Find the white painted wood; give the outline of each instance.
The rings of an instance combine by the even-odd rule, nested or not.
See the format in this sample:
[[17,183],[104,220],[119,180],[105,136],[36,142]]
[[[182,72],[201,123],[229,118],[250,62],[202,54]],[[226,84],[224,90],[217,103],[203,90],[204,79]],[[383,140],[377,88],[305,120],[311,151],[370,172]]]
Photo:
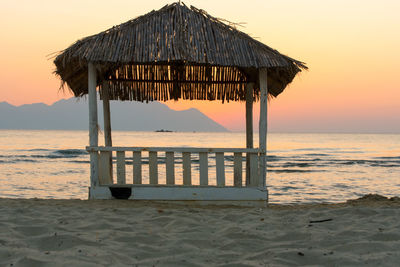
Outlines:
[[88,91],[89,97],[88,95],[89,101],[88,100],[89,108],[89,140],[90,146],[95,147],[99,146],[98,145],[98,127],[97,104],[97,94],[96,90],[97,84],[97,77],[96,70],[93,64],[89,62],[88,67]]
[[174,162],[174,152],[166,152],[166,184],[169,185],[174,185],[175,183],[175,174],[174,169],[175,171]]
[[243,178],[242,171],[242,153],[234,153],[234,186],[237,187],[241,187],[242,185],[242,176]]
[[125,156],[125,152],[121,151],[117,151],[117,184],[121,185],[126,184],[126,169]]
[[266,183],[266,154],[267,132],[267,105],[268,101],[267,97],[268,93],[267,82],[267,68],[260,68],[259,71],[260,95],[260,107],[259,130],[259,170],[260,174],[259,175],[259,179],[258,186],[265,187]]
[[258,186],[259,177],[258,172],[258,155],[255,153],[249,153],[250,155],[250,182],[249,186]]
[[142,167],[141,156],[141,152],[139,151],[134,151],[133,154],[133,183],[136,184],[142,184]]
[[[91,147],[98,147],[98,126],[97,105],[97,95],[96,91],[97,83],[97,76],[95,68],[93,64],[89,62],[88,67],[88,78],[89,110],[89,142]],[[91,186],[95,186],[99,185],[99,170],[98,153],[94,152],[90,154],[90,174]]]
[[90,152],[90,176],[91,186],[97,186],[100,184],[99,181],[99,163],[98,152]]
[[222,152],[217,152],[216,155],[216,171],[217,185],[220,186],[225,186],[225,178],[224,153]]
[[132,187],[132,192],[131,199],[154,200],[263,200],[267,200],[267,192],[258,188],[244,187],[239,188],[237,187],[198,187],[200,186],[192,187],[152,187],[145,186],[141,187]]
[[243,153],[258,153],[259,150],[256,148],[207,148],[185,147],[115,147],[117,146],[111,147],[106,147],[102,146],[98,147],[92,147],[90,146],[85,148],[88,152],[93,151],[145,151],[168,152],[178,152],[199,153],[203,152],[212,153],[220,152],[229,153],[234,153],[238,152]]
[[[132,193],[130,199],[137,200],[178,200],[185,201],[185,200],[208,201],[268,201],[268,191],[255,187],[213,187],[209,186],[205,187],[197,186],[167,186],[135,185],[131,185]],[[90,195],[92,199],[112,199],[112,197],[108,186],[97,186],[99,187],[90,188]]]
[[[246,87],[246,148],[253,148],[253,97],[254,83],[248,83]],[[246,155],[246,184],[247,186],[250,182],[250,159],[249,155]]]
[[150,184],[155,185],[159,184],[158,183],[158,171],[157,152],[155,152],[151,151],[150,153],[149,151],[149,168]]
[[105,151],[101,151],[99,155],[99,179],[100,185],[111,184],[113,183],[113,180],[111,174],[110,166],[110,162],[112,159],[110,156],[112,152]]
[[89,199],[113,199],[111,192],[108,186],[93,186],[89,187]]
[[182,153],[183,167],[183,184],[186,185],[191,185],[191,153],[189,152],[184,152]]
[[206,152],[200,152],[199,155],[199,161],[200,179],[200,185],[208,185],[208,153]]

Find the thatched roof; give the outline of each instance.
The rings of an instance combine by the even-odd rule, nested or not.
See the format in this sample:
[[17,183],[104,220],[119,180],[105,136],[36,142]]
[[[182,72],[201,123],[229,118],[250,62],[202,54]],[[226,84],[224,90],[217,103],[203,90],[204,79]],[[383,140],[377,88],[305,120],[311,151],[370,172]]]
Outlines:
[[71,89],[75,96],[87,95],[88,73],[88,62],[93,62],[96,66],[98,77],[98,85],[102,86],[103,81],[107,81],[110,88],[110,99],[146,101],[176,99],[220,100],[225,101],[236,100],[245,100],[246,83],[255,81],[254,97],[258,99],[258,68],[268,68],[268,87],[270,95],[275,96],[281,93],[301,69],[307,69],[304,63],[283,55],[219,19],[211,16],[202,10],[179,3],[174,3],[139,17],[95,35],[81,39],[60,53],[55,59],[56,73],[67,86]]

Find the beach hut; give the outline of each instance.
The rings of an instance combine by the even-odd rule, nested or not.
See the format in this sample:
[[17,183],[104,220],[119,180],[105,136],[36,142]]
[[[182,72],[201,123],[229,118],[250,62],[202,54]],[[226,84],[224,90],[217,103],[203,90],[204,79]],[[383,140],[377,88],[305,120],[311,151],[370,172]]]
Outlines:
[[[266,201],[268,197],[266,182],[267,104],[268,97],[277,97],[300,71],[307,68],[305,64],[282,54],[236,29],[234,24],[214,17],[202,10],[179,2],[167,5],[160,9],[113,27],[98,34],[83,38],[58,54],[54,61],[56,68],[55,72],[77,98],[88,94],[90,145],[86,148],[90,155],[90,178],[89,199],[101,199],[124,198],[147,200]],[[112,147],[109,100],[132,101],[162,101],[179,99],[228,102],[229,101],[246,101],[246,148],[149,147]],[[98,146],[97,90],[103,103],[105,146]],[[252,115],[253,103],[260,103],[259,136],[259,148],[253,148],[253,128]],[[233,183],[228,185],[225,178],[225,158],[228,154],[233,156]],[[133,161],[133,184],[126,184],[126,161],[128,157]],[[192,171],[193,156],[198,157],[199,167],[199,184],[193,184]],[[142,174],[143,154],[148,155],[149,173],[148,183],[144,184]],[[216,166],[216,182],[211,185],[209,174],[209,160],[215,156]],[[179,167],[183,167],[182,183],[177,184],[174,170]],[[159,173],[159,164],[165,164],[165,173]],[[160,175],[165,176],[165,183],[159,184]],[[113,163],[116,167],[116,177],[113,177]],[[177,157],[181,159],[177,165]],[[246,168],[242,168],[244,160]],[[111,161],[114,156],[116,162]]]

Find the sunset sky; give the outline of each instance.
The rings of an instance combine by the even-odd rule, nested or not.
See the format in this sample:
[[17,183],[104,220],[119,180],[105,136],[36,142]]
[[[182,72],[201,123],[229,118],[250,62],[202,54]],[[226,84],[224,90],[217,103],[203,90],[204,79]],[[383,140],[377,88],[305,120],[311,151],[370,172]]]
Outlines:
[[[183,2],[205,10],[212,15],[234,22],[246,22],[240,29],[280,52],[307,63],[309,70],[300,74],[278,98],[271,100],[269,108],[269,130],[277,132],[400,132],[400,0],[371,1],[367,0],[301,0],[250,0],[246,1],[230,0],[194,0]],[[48,0],[1,0],[0,5],[0,102],[6,101],[14,105],[19,105],[40,102],[51,104],[62,98],[70,98],[71,94],[59,91],[60,80],[53,75],[54,67],[50,54],[66,48],[77,40],[104,30],[151,11],[159,9],[172,1],[150,0],[143,1],[125,0],[70,0],[66,1]],[[234,132],[244,130],[245,103],[222,104],[218,102],[192,102],[167,102],[168,106],[174,109],[196,108]],[[255,104],[255,115],[259,111]]]

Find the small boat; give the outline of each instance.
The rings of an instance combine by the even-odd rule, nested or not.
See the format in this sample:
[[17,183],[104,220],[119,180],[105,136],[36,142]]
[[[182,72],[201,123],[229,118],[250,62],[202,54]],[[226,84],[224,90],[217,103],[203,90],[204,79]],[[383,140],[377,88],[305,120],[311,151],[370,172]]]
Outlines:
[[160,129],[161,130],[157,130],[154,132],[174,132],[170,130]]

